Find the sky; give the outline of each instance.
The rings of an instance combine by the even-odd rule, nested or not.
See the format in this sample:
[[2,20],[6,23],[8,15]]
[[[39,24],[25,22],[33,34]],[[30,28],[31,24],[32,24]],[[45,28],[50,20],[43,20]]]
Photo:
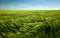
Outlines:
[[54,9],[59,10],[60,10],[60,0],[0,0],[0,10],[52,10],[50,9],[56,10]]

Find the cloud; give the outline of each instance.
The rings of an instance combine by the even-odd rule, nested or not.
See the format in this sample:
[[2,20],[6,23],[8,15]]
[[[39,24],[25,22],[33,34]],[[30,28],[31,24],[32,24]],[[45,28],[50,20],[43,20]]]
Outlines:
[[33,6],[35,5],[23,4],[4,4],[6,5],[2,5],[0,6],[0,10],[52,10],[52,9],[54,10],[57,9],[55,10],[60,9],[59,7],[53,7],[41,5],[37,5]]

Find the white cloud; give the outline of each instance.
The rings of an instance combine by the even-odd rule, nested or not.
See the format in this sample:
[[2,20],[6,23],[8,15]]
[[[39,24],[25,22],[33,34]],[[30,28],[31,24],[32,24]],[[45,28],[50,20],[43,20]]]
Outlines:
[[52,7],[39,5],[35,6],[27,4],[13,4],[15,5],[11,4],[5,4],[7,5],[2,5],[0,6],[0,10],[10,10],[8,9],[12,10],[10,9],[15,10],[48,10],[48,9],[50,10],[55,9],[53,10],[57,9],[60,9],[60,8],[56,7]]

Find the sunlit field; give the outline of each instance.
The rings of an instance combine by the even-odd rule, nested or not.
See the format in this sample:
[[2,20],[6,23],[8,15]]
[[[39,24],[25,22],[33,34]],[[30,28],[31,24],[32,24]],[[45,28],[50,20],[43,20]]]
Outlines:
[[0,10],[0,38],[60,38],[60,10]]

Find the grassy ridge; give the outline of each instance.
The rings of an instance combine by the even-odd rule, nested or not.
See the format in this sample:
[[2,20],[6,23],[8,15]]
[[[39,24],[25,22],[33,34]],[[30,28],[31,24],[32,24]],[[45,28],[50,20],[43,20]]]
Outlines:
[[60,38],[60,10],[0,10],[0,38]]

